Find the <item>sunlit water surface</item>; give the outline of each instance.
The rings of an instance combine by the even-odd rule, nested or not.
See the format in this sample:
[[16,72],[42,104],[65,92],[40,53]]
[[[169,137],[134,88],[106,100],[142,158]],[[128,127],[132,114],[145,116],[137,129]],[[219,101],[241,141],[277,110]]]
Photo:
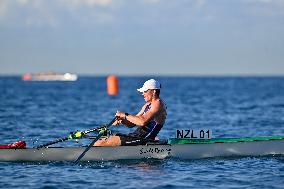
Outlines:
[[[68,162],[46,162],[20,163],[0,162],[0,187],[5,188],[128,188],[179,188],[183,187],[198,188],[284,188],[284,156],[267,156],[266,157],[216,158],[182,161],[174,159],[158,160],[137,160],[83,163],[78,165]],[[22,82],[19,77],[0,77],[0,117],[1,143],[8,143],[24,139],[29,147],[68,135],[70,131],[85,130],[107,123],[111,120],[117,110],[124,111],[134,114],[139,111],[144,102],[143,97],[136,91],[147,78],[139,77],[121,77],[119,81],[120,87],[120,92],[118,96],[112,97],[106,95],[105,77],[81,77],[75,82]],[[278,77],[212,77],[162,77],[157,78],[162,84],[161,98],[167,103],[168,111],[167,121],[159,136],[161,138],[174,137],[176,129],[196,129],[205,128],[213,131],[213,137],[241,137],[279,135],[284,135],[284,77]],[[79,142],[69,141],[57,144],[57,146],[76,146],[87,145],[90,141],[81,139]],[[130,129],[116,126],[115,131],[128,133]]]

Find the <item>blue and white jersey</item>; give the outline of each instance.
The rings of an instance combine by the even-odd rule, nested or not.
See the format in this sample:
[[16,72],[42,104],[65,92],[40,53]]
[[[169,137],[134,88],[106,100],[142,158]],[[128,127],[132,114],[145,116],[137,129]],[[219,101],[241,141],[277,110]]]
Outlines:
[[[129,134],[130,136],[139,137],[147,139],[151,139],[154,140],[157,135],[163,126],[164,125],[158,124],[155,120],[151,120],[147,125],[140,127],[137,128],[134,132]],[[151,108],[151,103],[146,106],[146,107],[143,114],[144,114],[150,110]]]

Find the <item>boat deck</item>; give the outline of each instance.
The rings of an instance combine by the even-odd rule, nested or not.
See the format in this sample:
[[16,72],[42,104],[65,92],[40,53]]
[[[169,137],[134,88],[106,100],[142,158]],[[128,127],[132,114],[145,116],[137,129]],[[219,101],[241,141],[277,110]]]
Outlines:
[[226,143],[245,142],[260,141],[279,140],[284,139],[284,136],[261,136],[259,137],[253,137],[235,138],[224,138],[206,139],[184,139],[170,138],[168,141],[169,144],[205,144],[222,143]]

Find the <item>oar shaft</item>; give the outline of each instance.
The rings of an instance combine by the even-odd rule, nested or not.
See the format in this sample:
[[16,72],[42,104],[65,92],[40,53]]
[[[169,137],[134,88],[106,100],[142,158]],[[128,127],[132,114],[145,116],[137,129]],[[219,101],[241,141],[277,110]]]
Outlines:
[[[41,148],[54,144],[65,141],[71,139],[68,137],[63,137],[65,138],[60,138],[53,141],[51,141],[47,143],[40,145],[39,145],[33,148]],[[99,128],[103,128],[104,127],[99,127],[97,128],[95,128],[87,130],[82,132],[83,134],[87,134],[95,131],[101,129]]]
[[[99,133],[99,134],[88,146],[80,156],[76,159],[74,163],[77,164],[84,156],[95,143],[96,142],[100,139],[103,134],[104,136],[104,133]],[[115,122],[116,118],[117,117],[114,117],[109,124],[104,127],[107,129]]]
[[54,141],[51,141],[45,144],[39,145],[34,148],[41,148],[57,143],[62,142],[68,140],[68,137],[64,137],[66,138],[61,138]]
[[74,163],[77,164],[82,158],[83,157],[84,157],[87,152],[88,150],[89,152],[89,150],[95,143],[96,142],[98,141],[103,134],[99,134],[92,142],[92,143],[89,144],[89,145],[80,156],[76,159]]

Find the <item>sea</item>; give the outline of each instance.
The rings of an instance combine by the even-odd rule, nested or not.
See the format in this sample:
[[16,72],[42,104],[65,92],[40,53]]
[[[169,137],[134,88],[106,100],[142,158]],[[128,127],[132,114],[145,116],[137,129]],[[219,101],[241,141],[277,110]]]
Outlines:
[[[164,139],[175,137],[176,131],[184,129],[208,129],[212,131],[212,138],[221,138],[284,135],[284,77],[249,77],[243,76],[235,77],[231,76],[225,77],[157,77],[153,76],[137,77],[119,77],[119,94],[115,96],[108,96],[106,90],[106,77],[79,76],[78,80],[74,82],[53,81],[48,82],[32,81],[22,81],[20,76],[1,76],[0,81],[0,145],[22,140],[26,141],[28,147],[32,147],[49,141],[68,136],[71,131],[86,130],[109,123],[117,111],[121,111],[136,114],[145,102],[141,94],[136,89],[141,87],[146,80],[152,78],[157,79],[162,84],[161,97],[167,105],[168,116],[165,125],[158,137]],[[223,157],[189,160],[167,159],[161,160],[153,159],[86,162],[75,164],[71,162],[0,162],[0,188],[26,188],[35,189],[72,188],[143,188],[147,189],[178,188],[219,188],[223,189],[232,188],[284,188],[284,156],[248,157]],[[87,146],[91,141],[87,139],[80,139],[58,143],[53,146]],[[111,129],[115,132],[127,133],[133,131],[133,129],[120,126]]]

